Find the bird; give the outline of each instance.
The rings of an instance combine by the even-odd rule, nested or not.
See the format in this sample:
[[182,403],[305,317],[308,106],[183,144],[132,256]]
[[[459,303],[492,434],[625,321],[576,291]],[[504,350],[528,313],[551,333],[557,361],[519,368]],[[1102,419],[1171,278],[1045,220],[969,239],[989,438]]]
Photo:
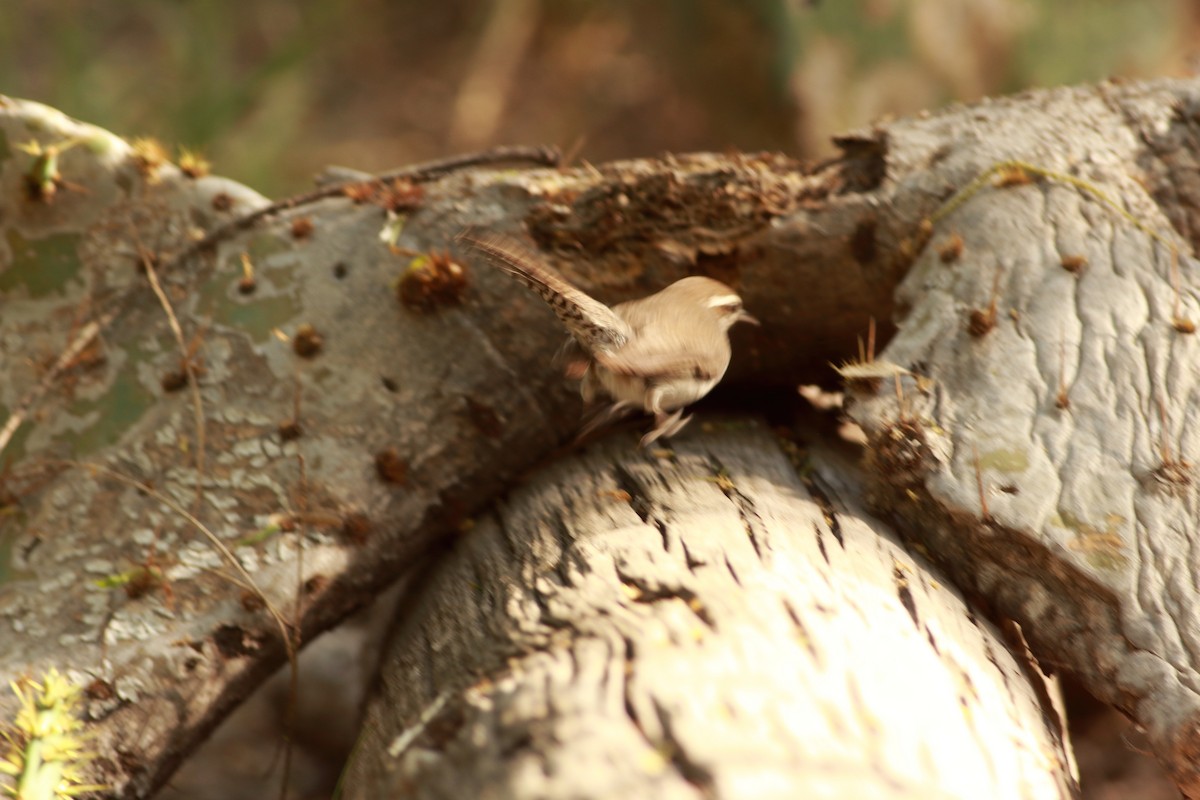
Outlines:
[[467,230],[457,238],[530,288],[550,306],[571,336],[560,352],[567,376],[580,381],[580,395],[589,407],[604,398],[610,401],[583,426],[579,439],[606,423],[638,409],[654,416],[654,426],[640,440],[643,448],[661,438],[676,435],[692,418],[684,415],[686,407],[706,396],[724,376],[732,357],[728,331],[739,322],[761,324],[745,310],[740,295],[723,283],[705,276],[686,276],[652,295],[609,307],[581,291],[546,265],[532,250],[510,236]]

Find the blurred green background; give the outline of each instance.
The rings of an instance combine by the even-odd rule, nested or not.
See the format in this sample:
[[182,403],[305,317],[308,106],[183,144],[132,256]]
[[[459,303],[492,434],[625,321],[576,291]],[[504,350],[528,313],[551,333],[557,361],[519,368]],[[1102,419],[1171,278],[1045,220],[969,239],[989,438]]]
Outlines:
[[390,0],[8,0],[0,14],[0,92],[41,101],[127,136],[148,135],[203,151],[221,172],[273,195],[303,190],[312,173],[328,162],[375,170],[497,143],[557,143],[591,161],[699,149],[779,149],[807,158],[829,153],[828,136],[881,117],[1031,87],[1122,77],[1190,74],[1200,51],[1200,4],[1194,0],[823,0],[497,0],[493,2]]

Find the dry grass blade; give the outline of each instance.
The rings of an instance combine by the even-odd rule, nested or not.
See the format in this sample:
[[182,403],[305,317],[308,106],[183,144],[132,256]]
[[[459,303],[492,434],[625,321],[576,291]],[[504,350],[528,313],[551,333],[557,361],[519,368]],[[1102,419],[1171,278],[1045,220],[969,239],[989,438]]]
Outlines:
[[[227,562],[231,565],[245,583],[263,602],[266,609],[279,629],[289,661],[295,665],[296,653],[290,626],[283,616],[270,601],[226,544],[209,528],[195,516],[175,501],[147,484],[105,466],[93,463],[73,461],[58,462],[73,467],[79,467],[112,479],[134,488],[159,502],[176,513],[201,533]],[[230,581],[240,586],[238,581]]]
[[0,455],[6,449],[16,431],[32,409],[46,393],[57,378],[112,320],[116,314],[109,314],[85,325],[68,345],[37,386],[23,397],[0,430]]
[[198,375],[179,321],[159,281],[149,254],[138,241],[137,247],[140,260],[154,292],[163,308],[180,351],[181,367],[186,373],[191,390],[197,440],[195,448],[196,484],[195,510],[199,513],[202,498],[206,448],[205,427],[202,400],[198,383]]

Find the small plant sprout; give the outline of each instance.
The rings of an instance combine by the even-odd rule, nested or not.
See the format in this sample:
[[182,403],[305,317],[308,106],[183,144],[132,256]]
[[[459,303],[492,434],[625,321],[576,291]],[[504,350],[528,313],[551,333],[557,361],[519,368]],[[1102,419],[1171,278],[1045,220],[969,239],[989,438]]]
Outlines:
[[238,283],[238,292],[244,295],[253,293],[257,288],[257,284],[253,264],[248,253],[242,251],[240,258],[242,269],[242,276]]
[[136,167],[148,184],[157,184],[161,178],[159,171],[162,165],[168,162],[167,152],[161,143],[152,138],[140,137],[133,140],[131,144],[131,157]]
[[910,371],[899,365],[883,360],[875,360],[868,363],[850,363],[839,366],[834,364],[833,368],[846,383],[848,388],[870,392],[877,391],[883,379],[911,373]]
[[209,175],[211,168],[211,164],[194,150],[180,146],[179,152],[178,166],[185,176],[195,179]]
[[34,140],[22,145],[17,145],[17,148],[34,157],[34,162],[25,176],[26,186],[31,199],[48,204],[53,202],[59,189],[66,188],[82,191],[82,187],[64,181],[59,170],[59,155],[84,141],[80,136],[49,145],[43,145]]
[[874,318],[870,318],[866,343],[858,337],[858,356],[857,360],[838,365],[831,365],[849,387],[862,389],[872,392],[876,391],[883,379],[894,376],[908,373],[907,369],[886,361],[879,361],[875,359],[876,339],[876,324]]
[[388,210],[385,222],[379,233],[379,240],[388,246],[392,252],[396,252],[398,248],[397,244],[404,227],[407,217],[394,211]]
[[381,182],[372,202],[390,212],[399,213],[413,211],[419,207],[424,197],[424,188],[407,179],[394,179]]
[[377,179],[343,185],[339,192],[356,204],[370,203],[396,214],[413,210],[419,207],[424,195],[424,188],[410,180],[401,177],[389,180]]
[[108,787],[82,783],[83,766],[92,756],[85,751],[86,737],[78,713],[82,691],[54,669],[50,668],[40,684],[28,678],[12,684],[12,690],[19,700],[17,715],[9,730],[2,734],[3,746],[7,746],[7,751],[0,760],[0,795],[21,800],[65,800],[87,792],[102,791]]
[[175,596],[159,558],[159,539],[160,531],[156,528],[154,532],[154,541],[147,547],[145,559],[131,569],[120,573],[109,575],[94,582],[96,586],[103,589],[122,588],[129,599],[136,600],[155,592],[161,592],[164,604],[168,609],[175,610]]
[[396,288],[398,300],[407,308],[414,311],[428,313],[440,307],[460,304],[469,285],[469,277],[465,267],[455,261],[447,251],[432,251],[427,254],[419,254],[411,260],[399,279]]

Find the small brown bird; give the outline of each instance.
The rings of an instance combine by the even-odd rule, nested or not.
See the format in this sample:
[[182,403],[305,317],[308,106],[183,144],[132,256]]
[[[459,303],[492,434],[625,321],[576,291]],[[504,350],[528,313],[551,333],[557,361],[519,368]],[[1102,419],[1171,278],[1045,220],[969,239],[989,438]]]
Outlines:
[[611,308],[580,291],[543,264],[534,253],[510,237],[488,234],[477,237],[468,231],[458,237],[532,289],[548,303],[573,337],[564,346],[567,376],[580,380],[580,393],[589,406],[602,394],[613,401],[586,424],[581,435],[636,408],[655,416],[655,427],[641,439],[642,446],[679,432],[691,418],[683,416],[684,408],[705,396],[724,376],[732,354],[727,331],[738,322],[760,323],[744,311],[742,300],[732,289],[714,279],[698,276],[686,277],[648,297],[619,304]]

